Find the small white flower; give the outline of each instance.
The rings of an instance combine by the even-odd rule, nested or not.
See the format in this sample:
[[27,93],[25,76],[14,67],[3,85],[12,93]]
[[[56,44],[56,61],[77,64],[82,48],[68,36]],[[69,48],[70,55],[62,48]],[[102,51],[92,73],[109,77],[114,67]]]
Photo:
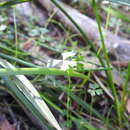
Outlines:
[[72,57],[76,55],[76,52],[72,51],[70,52],[66,52],[62,53],[63,60],[65,60],[70,57]]
[[0,27],[0,31],[4,31],[7,27],[6,25],[2,24]]
[[76,67],[77,63],[74,61],[66,61],[68,60],[62,62],[64,63],[61,65],[61,70],[65,70],[64,71],[68,69],[70,68],[68,67]]

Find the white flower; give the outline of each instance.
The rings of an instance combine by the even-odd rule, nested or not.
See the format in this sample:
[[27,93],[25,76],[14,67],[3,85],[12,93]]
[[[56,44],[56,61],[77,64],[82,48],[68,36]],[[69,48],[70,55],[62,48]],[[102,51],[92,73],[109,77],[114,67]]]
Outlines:
[[65,60],[70,57],[72,57],[76,55],[76,52],[72,51],[70,52],[66,52],[62,53],[63,60]]
[[0,31],[4,31],[7,27],[6,25],[2,24],[0,27]]

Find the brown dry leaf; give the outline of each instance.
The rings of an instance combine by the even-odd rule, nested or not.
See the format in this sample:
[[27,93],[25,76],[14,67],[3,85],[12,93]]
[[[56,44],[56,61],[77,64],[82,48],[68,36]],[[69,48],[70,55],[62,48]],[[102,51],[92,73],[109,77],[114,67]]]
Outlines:
[[130,114],[130,99],[128,99],[126,106],[126,108],[129,114]]
[[[8,122],[9,121],[5,119],[1,119],[3,120],[0,120],[0,130],[15,130],[15,127]],[[0,116],[0,118],[1,118],[1,117]]]

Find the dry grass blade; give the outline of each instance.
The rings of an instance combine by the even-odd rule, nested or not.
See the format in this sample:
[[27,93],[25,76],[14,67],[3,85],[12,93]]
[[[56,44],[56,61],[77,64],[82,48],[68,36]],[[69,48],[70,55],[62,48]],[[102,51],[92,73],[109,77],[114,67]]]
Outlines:
[[98,77],[94,74],[94,77],[97,82],[107,95],[113,100],[114,100],[114,98],[110,92],[103,84]]
[[[62,130],[61,129],[58,123],[53,115],[46,104],[42,99],[40,96],[40,94],[38,92],[27,78],[23,75],[17,75],[12,77],[14,78],[12,79],[15,83],[16,84],[18,89],[20,90],[18,91],[21,91],[30,102],[38,111],[41,115],[42,116],[54,127],[58,130]],[[9,68],[11,69],[16,68],[13,65],[6,61],[2,59],[0,59],[0,65],[5,68]],[[20,98],[19,96],[18,98]]]

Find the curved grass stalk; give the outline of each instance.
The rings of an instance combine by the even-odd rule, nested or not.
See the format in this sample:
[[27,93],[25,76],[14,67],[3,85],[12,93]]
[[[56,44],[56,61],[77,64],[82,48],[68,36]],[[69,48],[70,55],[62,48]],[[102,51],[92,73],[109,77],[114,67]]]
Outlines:
[[[94,12],[96,16],[96,20],[98,25],[98,29],[100,34],[101,41],[104,54],[106,62],[106,63],[109,69],[111,66],[109,60],[108,54],[107,51],[105,44],[104,38],[101,27],[100,23],[100,19],[97,6],[95,0],[93,0],[92,4],[94,11]],[[110,70],[106,71],[106,72],[108,79],[108,83],[110,86],[114,97],[116,110],[118,118],[118,122],[121,126],[121,114],[119,110],[120,110],[120,106],[116,90],[113,79],[111,70]]]
[[33,75],[37,74],[50,75],[61,75],[65,76],[76,77],[82,78],[84,79],[88,77],[86,76],[85,75],[74,71],[70,71],[68,76],[68,70],[66,71],[61,70],[53,68],[14,68],[12,69],[0,69],[0,76],[11,75],[9,76],[14,75]]
[[9,0],[11,1],[0,2],[0,8],[7,7],[9,6],[18,4],[30,1],[32,0]]

